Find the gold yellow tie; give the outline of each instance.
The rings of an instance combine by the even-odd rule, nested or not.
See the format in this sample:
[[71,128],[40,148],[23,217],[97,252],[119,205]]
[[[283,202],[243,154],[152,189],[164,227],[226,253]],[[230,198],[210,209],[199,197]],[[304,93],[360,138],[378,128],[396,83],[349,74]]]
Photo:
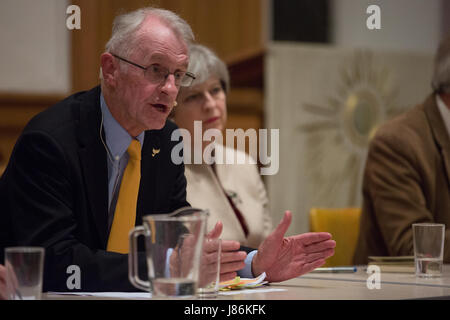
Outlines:
[[129,252],[129,245],[128,234],[135,224],[137,201],[139,188],[141,167],[141,146],[138,140],[133,139],[130,144],[127,150],[129,158],[122,180],[110,234],[107,246],[107,251],[117,252],[125,254]]

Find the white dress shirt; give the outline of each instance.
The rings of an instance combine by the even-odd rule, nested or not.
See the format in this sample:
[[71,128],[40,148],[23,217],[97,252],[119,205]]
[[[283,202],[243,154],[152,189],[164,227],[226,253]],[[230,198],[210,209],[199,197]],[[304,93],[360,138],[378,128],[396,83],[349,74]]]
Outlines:
[[448,133],[450,138],[450,110],[449,108],[440,97],[439,94],[436,94],[436,102],[440,113],[443,120]]

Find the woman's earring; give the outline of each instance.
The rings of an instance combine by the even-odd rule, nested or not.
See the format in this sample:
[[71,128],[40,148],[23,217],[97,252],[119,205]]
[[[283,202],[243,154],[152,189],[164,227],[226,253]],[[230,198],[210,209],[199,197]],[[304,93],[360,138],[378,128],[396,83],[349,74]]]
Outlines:
[[173,106],[174,107],[178,106],[177,105],[177,102],[175,100]]

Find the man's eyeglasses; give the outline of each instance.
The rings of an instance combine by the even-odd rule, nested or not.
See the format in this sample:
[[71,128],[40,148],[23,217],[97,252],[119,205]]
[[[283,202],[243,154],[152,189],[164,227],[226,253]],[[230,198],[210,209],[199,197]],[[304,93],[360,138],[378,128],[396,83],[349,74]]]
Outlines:
[[156,84],[160,84],[166,81],[167,77],[171,74],[174,74],[175,84],[178,87],[186,87],[190,86],[195,79],[195,75],[189,72],[181,71],[176,71],[172,73],[166,68],[158,64],[152,64],[148,67],[144,67],[121,57],[111,53],[116,58],[139,68],[144,70],[144,75],[147,80],[152,83]]

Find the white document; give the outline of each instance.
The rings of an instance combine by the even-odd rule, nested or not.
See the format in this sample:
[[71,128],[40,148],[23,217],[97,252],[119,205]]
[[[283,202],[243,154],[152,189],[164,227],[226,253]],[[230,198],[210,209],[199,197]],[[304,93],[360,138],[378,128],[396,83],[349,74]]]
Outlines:
[[152,295],[148,292],[48,292],[48,295],[63,295],[86,296],[99,297],[108,298],[112,298],[135,299],[151,299]]
[[245,289],[239,290],[223,291],[219,291],[219,295],[231,295],[244,294],[261,293],[272,292],[283,291],[287,291],[287,289],[275,288],[266,289],[262,288],[258,288],[254,289]]

